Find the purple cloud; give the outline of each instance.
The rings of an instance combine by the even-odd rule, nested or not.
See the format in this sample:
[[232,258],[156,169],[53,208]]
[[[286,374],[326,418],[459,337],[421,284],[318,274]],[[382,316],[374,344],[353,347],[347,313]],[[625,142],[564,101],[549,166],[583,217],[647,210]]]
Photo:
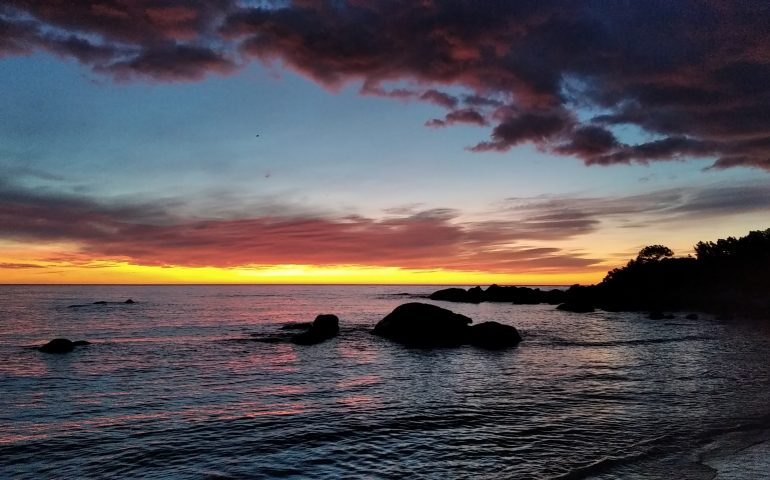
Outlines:
[[[408,2],[377,0],[261,2],[257,7],[230,0],[140,0],[129,2],[7,0],[0,9],[0,55],[21,55],[40,50],[75,59],[94,70],[121,80],[147,78],[158,81],[195,81],[212,74],[228,74],[250,61],[276,61],[332,90],[353,82],[362,85],[361,93],[431,102],[451,110],[446,118],[429,121],[429,126],[469,123],[492,126],[491,137],[471,148],[476,151],[505,151],[523,143],[533,143],[543,150],[577,157],[591,166],[703,158],[714,159],[714,169],[741,166],[770,170],[770,9],[765,1],[719,2],[697,0],[628,2],[573,2],[549,0],[489,1],[482,8],[472,0]],[[650,135],[651,142],[625,144],[612,132],[625,125],[634,125]],[[591,120],[580,114],[589,109],[597,113]]]

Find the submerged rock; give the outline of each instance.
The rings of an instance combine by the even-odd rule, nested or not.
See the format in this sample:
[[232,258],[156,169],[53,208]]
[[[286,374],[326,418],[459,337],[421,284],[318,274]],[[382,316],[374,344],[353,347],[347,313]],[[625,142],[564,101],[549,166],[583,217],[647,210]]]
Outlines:
[[279,328],[282,330],[308,330],[313,326],[313,322],[297,322],[293,323],[289,323],[284,325]]
[[568,302],[557,305],[557,309],[559,310],[572,312],[577,313],[590,313],[595,311],[595,307],[591,304],[579,302]]
[[323,314],[317,316],[308,330],[302,333],[296,335],[291,338],[292,343],[303,345],[310,345],[319,343],[334,337],[339,333],[339,318],[335,315],[327,314]]
[[514,346],[521,342],[522,338],[515,327],[492,321],[488,321],[469,327],[470,334],[469,337],[469,344],[476,346],[491,349],[500,349]]
[[74,350],[75,346],[82,346],[91,344],[89,342],[82,340],[74,342],[68,339],[62,338],[56,338],[37,348],[40,351],[45,353],[60,354],[68,353]]
[[469,336],[469,325],[473,321],[465,316],[434,305],[415,302],[401,305],[397,307],[377,324],[372,333],[404,344],[423,347],[444,346],[458,346],[468,342]]
[[699,318],[698,314],[694,313],[689,313],[691,314],[688,314],[684,317],[688,320],[696,320]]
[[130,298],[124,301],[108,301],[102,300],[93,302],[89,304],[73,304],[68,306],[67,308],[74,308],[87,307],[95,305],[114,305],[133,304],[137,303],[132,299]]

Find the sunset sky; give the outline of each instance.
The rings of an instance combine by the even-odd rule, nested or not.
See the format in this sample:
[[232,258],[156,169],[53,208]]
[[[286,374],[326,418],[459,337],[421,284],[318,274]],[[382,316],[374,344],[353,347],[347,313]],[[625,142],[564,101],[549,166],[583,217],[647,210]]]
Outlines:
[[691,254],[694,243],[770,228],[770,3],[763,1],[567,1],[381,0],[297,1],[174,0],[72,1],[5,0],[0,7],[0,283],[359,283],[550,284],[593,283],[648,244],[665,244],[681,255]]

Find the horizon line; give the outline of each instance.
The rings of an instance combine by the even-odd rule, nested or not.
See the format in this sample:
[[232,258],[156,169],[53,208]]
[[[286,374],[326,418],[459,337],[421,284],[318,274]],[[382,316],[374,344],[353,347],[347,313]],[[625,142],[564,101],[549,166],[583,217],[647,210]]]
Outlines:
[[458,287],[472,285],[477,286],[488,285],[510,286],[525,287],[541,287],[545,286],[562,287],[568,287],[577,284],[501,284],[491,283],[487,284],[471,283],[0,283],[0,287],[7,286],[450,286],[454,286]]

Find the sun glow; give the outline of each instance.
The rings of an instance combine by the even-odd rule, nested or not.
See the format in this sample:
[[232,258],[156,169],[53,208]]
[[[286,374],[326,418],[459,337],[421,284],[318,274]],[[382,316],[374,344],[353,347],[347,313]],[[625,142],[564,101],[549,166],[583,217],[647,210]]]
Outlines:
[[594,283],[602,278],[603,271],[571,273],[532,273],[510,274],[467,271],[406,269],[402,268],[349,265],[318,266],[310,265],[278,265],[232,268],[164,266],[148,266],[119,262],[95,262],[84,264],[72,264],[45,262],[17,262],[0,262],[0,283],[11,284],[226,284],[442,284],[468,285],[473,284],[562,285],[577,283]]

